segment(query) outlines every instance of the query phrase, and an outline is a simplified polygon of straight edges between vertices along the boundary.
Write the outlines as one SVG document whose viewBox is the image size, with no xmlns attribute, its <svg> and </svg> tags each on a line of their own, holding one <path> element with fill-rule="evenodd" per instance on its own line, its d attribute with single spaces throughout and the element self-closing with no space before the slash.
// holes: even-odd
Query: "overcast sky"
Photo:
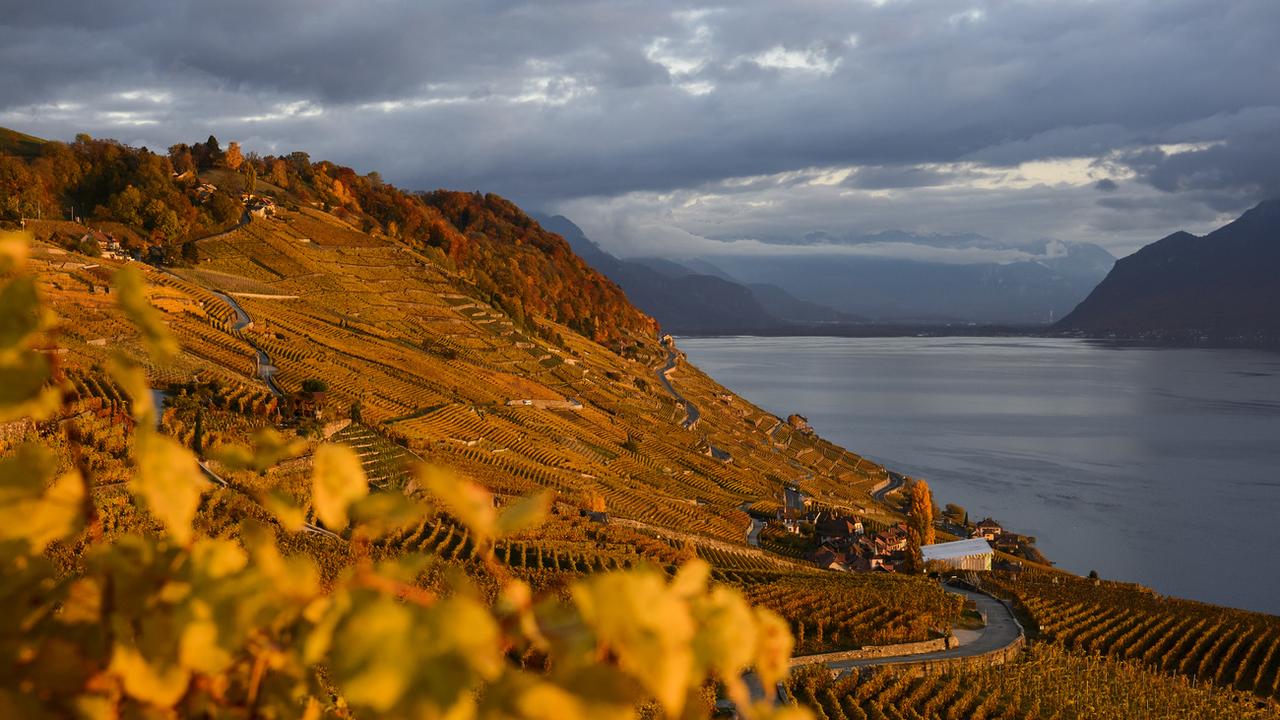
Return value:
<svg viewBox="0 0 1280 720">
<path fill-rule="evenodd" d="M 1013 247 L 1047 239 L 1098 242 L 1120 256 L 1181 227 L 1203 233 L 1280 190 L 1280 3 L 1275 0 L 955 0 L 737 1 L 716 7 L 648 0 L 595 2 L 245 1 L 132 0 L 128 2 L 0 0 L 0 124 L 58 140 L 87 132 L 157 149 L 214 135 L 263 154 L 304 150 L 413 189 L 452 188 L 498 192 L 529 208 L 565 213 L 610 250 L 626 255 L 781 251 L 860 242 L 894 255 L 903 244 L 866 239 L 887 229 L 930 235 L 980 234 Z M 950 243 L 924 239 L 910 253 Z"/>
</svg>

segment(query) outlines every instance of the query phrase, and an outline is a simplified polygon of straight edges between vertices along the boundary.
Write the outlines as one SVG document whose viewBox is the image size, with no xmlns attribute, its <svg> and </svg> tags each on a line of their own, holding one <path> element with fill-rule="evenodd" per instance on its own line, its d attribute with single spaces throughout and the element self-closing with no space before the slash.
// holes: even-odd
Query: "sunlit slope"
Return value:
<svg viewBox="0 0 1280 720">
<path fill-rule="evenodd" d="M 642 338 L 626 359 L 570 330 L 538 316 L 519 324 L 500 310 L 474 299 L 465 278 L 392 239 L 364 234 L 326 214 L 307 209 L 259 220 L 199 243 L 199 262 L 192 268 L 147 271 L 152 300 L 165 314 L 183 346 L 182 360 L 173 367 L 152 369 L 156 385 L 216 377 L 265 405 L 275 401 L 257 376 L 259 350 L 276 366 L 275 381 L 284 394 L 297 393 L 308 378 L 324 381 L 334 421 L 358 402 L 363 422 L 428 461 L 457 467 L 500 494 L 524 494 L 538 488 L 553 488 L 565 503 L 581 506 L 600 495 L 612 516 L 741 544 L 749 524 L 742 504 L 778 497 L 783 482 L 798 482 L 823 501 L 859 509 L 870 505 L 868 490 L 883 478 L 883 469 L 843 449 L 797 431 L 731 393 L 681 359 L 669 379 L 701 415 L 693 429 L 683 427 L 686 412 L 656 379 L 667 355 L 655 338 Z M 127 341 L 103 288 L 116 262 L 44 255 L 45 273 L 61 311 L 77 315 L 70 357 L 87 369 L 103 359 L 108 347 Z M 252 322 L 244 324 L 223 296 L 234 299 Z"/>
</svg>

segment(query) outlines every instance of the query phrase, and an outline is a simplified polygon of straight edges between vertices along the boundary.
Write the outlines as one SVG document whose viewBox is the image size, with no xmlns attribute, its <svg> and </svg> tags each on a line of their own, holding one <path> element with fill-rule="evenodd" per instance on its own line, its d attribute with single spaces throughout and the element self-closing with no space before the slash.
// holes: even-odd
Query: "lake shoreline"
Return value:
<svg viewBox="0 0 1280 720">
<path fill-rule="evenodd" d="M 964 505 L 975 518 L 991 514 L 1021 533 L 1037 536 L 1037 548 L 1064 570 L 1083 575 L 1096 569 L 1104 578 L 1142 583 L 1160 593 L 1274 614 L 1280 612 L 1280 580 L 1258 572 L 1248 560 L 1258 547 L 1280 546 L 1280 532 L 1267 527 L 1265 518 L 1280 510 L 1280 486 L 1269 480 L 1280 457 L 1270 438 L 1280 437 L 1280 355 L 1252 349 L 1158 349 L 1140 345 L 1040 337 L 859 338 L 738 336 L 676 339 L 691 361 L 745 398 L 776 414 L 804 414 L 821 435 L 894 469 L 930 480 L 939 501 Z"/>
</svg>

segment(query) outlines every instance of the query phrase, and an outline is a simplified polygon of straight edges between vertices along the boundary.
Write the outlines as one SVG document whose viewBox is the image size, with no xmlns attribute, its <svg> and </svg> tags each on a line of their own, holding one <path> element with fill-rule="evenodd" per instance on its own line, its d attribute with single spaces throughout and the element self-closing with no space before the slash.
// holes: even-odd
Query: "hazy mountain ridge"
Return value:
<svg viewBox="0 0 1280 720">
<path fill-rule="evenodd" d="M 620 259 L 603 250 L 576 225 L 563 216 L 536 215 L 542 227 L 561 235 L 586 262 L 620 285 L 633 303 L 660 323 L 664 331 L 679 334 L 766 332 L 787 327 L 792 323 L 857 322 L 860 318 L 796 298 L 781 288 L 743 284 L 708 262 L 682 263 L 660 258 Z"/>
<path fill-rule="evenodd" d="M 1094 336 L 1170 341 L 1257 342 L 1272 344 L 1280 338 L 1280 200 L 1270 200 L 1259 204 L 1234 221 L 1202 237 L 1180 230 L 1122 259 L 1092 293 L 1053 328 L 1058 331 Z"/>
<path fill-rule="evenodd" d="M 715 263 L 746 283 L 771 283 L 805 301 L 868 318 L 876 323 L 993 323 L 1046 325 L 1070 311 L 1105 275 L 1114 258 L 1097 245 L 1053 242 L 1025 248 L 1033 258 L 1006 263 L 987 262 L 960 264 L 853 255 L 717 256 Z"/>
</svg>

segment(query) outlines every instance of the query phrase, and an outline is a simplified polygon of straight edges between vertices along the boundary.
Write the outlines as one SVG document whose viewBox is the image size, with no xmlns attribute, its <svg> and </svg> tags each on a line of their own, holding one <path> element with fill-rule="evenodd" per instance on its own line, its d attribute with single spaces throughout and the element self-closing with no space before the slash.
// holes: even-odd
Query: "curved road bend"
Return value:
<svg viewBox="0 0 1280 720">
<path fill-rule="evenodd" d="M 747 544 L 753 547 L 759 547 L 759 538 L 761 531 L 766 527 L 766 521 L 758 519 L 754 517 L 749 517 L 750 525 L 747 532 L 746 539 Z M 739 511 L 747 512 L 751 504 L 749 501 L 741 503 L 738 507 Z"/>
<path fill-rule="evenodd" d="M 889 483 L 883 488 L 871 494 L 873 500 L 880 502 L 884 502 L 887 494 L 902 487 L 905 482 L 905 475 L 891 471 L 887 471 L 889 476 Z"/>
<path fill-rule="evenodd" d="M 660 382 L 677 401 L 683 404 L 686 412 L 686 418 L 682 425 L 686 430 L 690 428 L 700 419 L 700 413 L 697 408 L 680 394 L 669 381 L 667 374 L 676 367 L 678 360 L 678 355 L 674 348 L 669 348 L 666 365 L 656 373 Z"/>
<path fill-rule="evenodd" d="M 986 619 L 986 625 L 975 638 L 964 641 L 957 647 L 935 652 L 898 656 L 827 662 L 827 667 L 834 670 L 843 670 L 871 666 L 899 664 L 978 656 L 988 652 L 1005 648 L 1015 642 L 1024 632 L 1007 606 L 991 596 L 958 588 L 942 586 L 946 592 L 963 596 L 974 601 L 979 611 Z"/>
<path fill-rule="evenodd" d="M 283 397 L 284 393 L 276 383 L 274 377 L 276 368 L 266 353 L 254 346 L 256 354 L 258 374 L 271 392 L 277 397 Z M 253 321 L 241 305 L 228 294 L 214 290 L 209 291 L 221 299 L 230 306 L 238 318 L 233 326 L 234 330 L 239 331 L 244 329 Z"/>
<path fill-rule="evenodd" d="M 968 639 L 960 635 L 962 644 L 955 648 L 928 653 L 829 662 L 825 663 L 827 668 L 836 672 L 874 666 L 917 663 L 956 658 L 972 657 L 1008 647 L 1023 635 L 1023 630 L 1007 606 L 989 595 L 943 585 L 944 591 L 960 595 L 975 601 L 979 611 L 986 619 L 986 625 L 981 631 L 962 631 L 967 635 L 978 632 L 977 637 Z M 764 698 L 766 692 L 755 673 L 749 672 L 744 677 L 753 699 L 758 701 Z"/>
</svg>

